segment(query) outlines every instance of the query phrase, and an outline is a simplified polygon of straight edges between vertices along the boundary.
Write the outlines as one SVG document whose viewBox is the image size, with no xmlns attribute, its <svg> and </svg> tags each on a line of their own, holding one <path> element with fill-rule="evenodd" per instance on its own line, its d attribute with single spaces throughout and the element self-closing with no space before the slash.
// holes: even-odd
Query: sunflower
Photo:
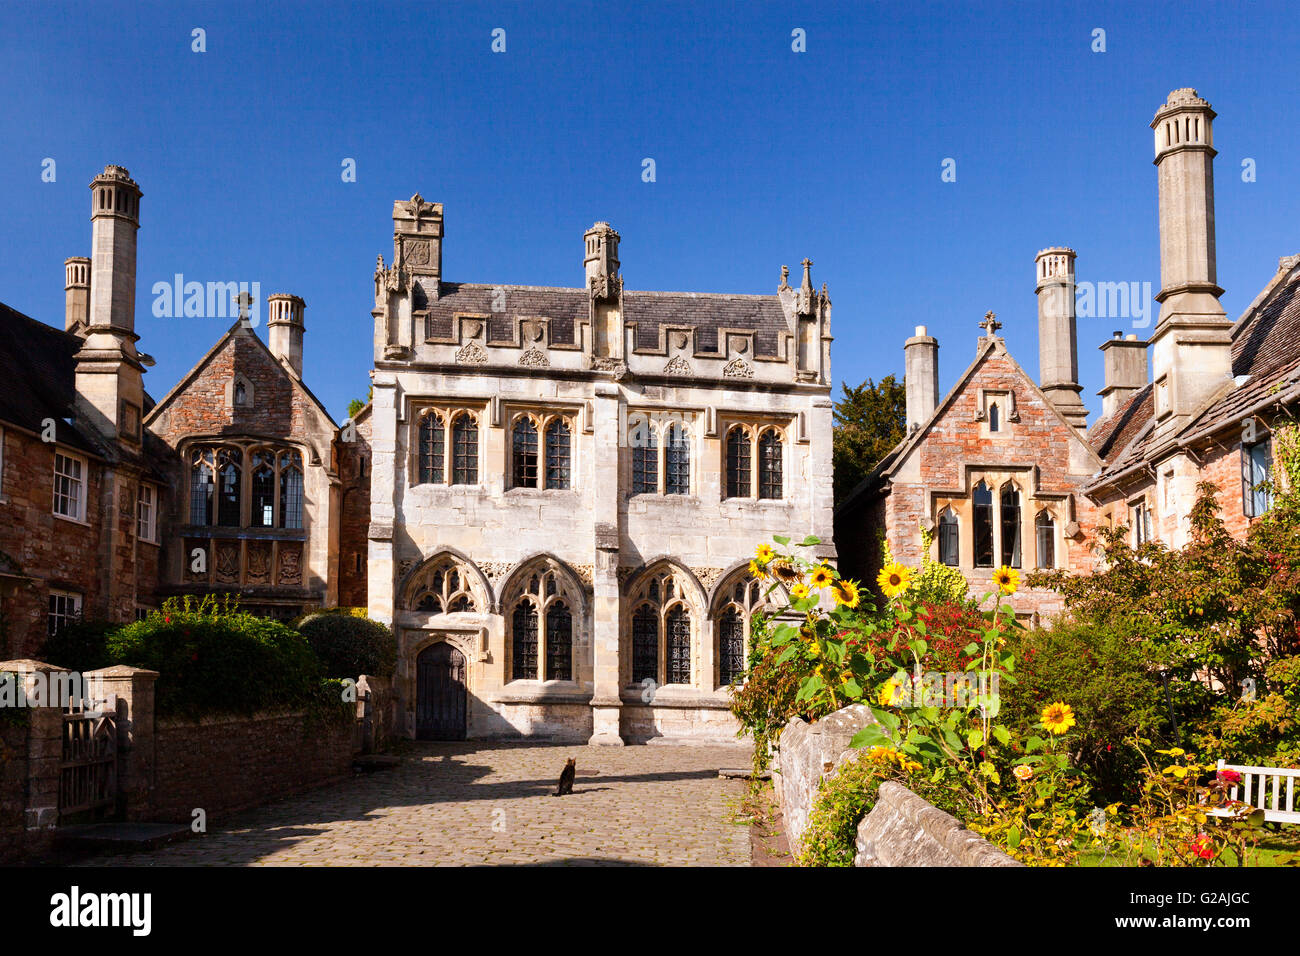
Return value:
<svg viewBox="0 0 1300 956">
<path fill-rule="evenodd" d="M 759 544 L 756 549 L 755 555 L 758 562 L 765 564 L 773 558 L 774 554 L 773 548 L 767 544 Z"/>
<path fill-rule="evenodd" d="M 790 593 L 792 598 L 795 600 L 801 600 L 807 597 L 809 593 L 809 587 L 805 584 L 800 583 L 794 585 L 791 589 Z"/>
<path fill-rule="evenodd" d="M 1005 565 L 998 568 L 993 575 L 993 581 L 1004 594 L 1014 594 L 1018 587 L 1021 572 Z"/>
<path fill-rule="evenodd" d="M 877 579 L 877 584 L 886 597 L 892 599 L 907 590 L 910 585 L 913 570 L 895 562 L 884 567 L 880 572 Z"/>
<path fill-rule="evenodd" d="M 809 582 L 812 587 L 820 589 L 825 587 L 830 584 L 833 579 L 833 573 L 830 568 L 825 565 L 820 565 L 811 572 L 809 578 Z"/>
<path fill-rule="evenodd" d="M 1044 728 L 1052 734 L 1057 735 L 1065 733 L 1076 723 L 1073 711 L 1069 705 L 1061 702 L 1057 702 L 1049 705 L 1042 711 L 1041 718 Z"/>
<path fill-rule="evenodd" d="M 894 679 L 890 679 L 878 690 L 877 700 L 880 706 L 890 706 L 894 705 L 897 699 L 901 699 L 900 684 Z"/>
<path fill-rule="evenodd" d="M 769 575 L 766 567 L 755 560 L 749 561 L 749 570 L 751 575 L 760 580 L 766 580 Z"/>
<path fill-rule="evenodd" d="M 857 607 L 860 599 L 859 588 L 856 582 L 844 579 L 836 579 L 832 585 L 832 592 L 837 604 L 851 609 Z"/>
</svg>

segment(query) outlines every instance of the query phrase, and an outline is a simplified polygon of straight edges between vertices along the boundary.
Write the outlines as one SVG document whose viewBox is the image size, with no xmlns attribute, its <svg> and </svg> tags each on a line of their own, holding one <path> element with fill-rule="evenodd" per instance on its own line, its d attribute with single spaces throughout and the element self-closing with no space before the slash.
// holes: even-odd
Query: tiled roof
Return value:
<svg viewBox="0 0 1300 956">
<path fill-rule="evenodd" d="M 697 328 L 697 349 L 706 352 L 718 351 L 718 329 L 725 328 L 755 331 L 755 354 L 775 358 L 780 335 L 788 331 L 786 316 L 777 295 L 738 295 L 624 290 L 624 322 L 636 322 L 636 348 L 645 349 L 659 348 L 662 326 L 684 326 Z M 415 309 L 427 309 L 429 334 L 440 337 L 451 337 L 454 316 L 459 313 L 489 315 L 489 341 L 513 340 L 515 317 L 549 317 L 552 343 L 575 344 L 576 324 L 589 318 L 589 295 L 586 289 L 518 286 L 442 282 L 437 301 L 416 295 Z M 494 312 L 492 307 L 497 289 L 504 290 L 505 312 Z"/>
<path fill-rule="evenodd" d="M 45 419 L 55 419 L 57 441 L 94 454 L 104 453 L 99 443 L 67 421 L 74 413 L 75 376 L 73 356 L 81 346 L 81 341 L 76 335 L 51 327 L 0 303 L 0 382 L 4 382 L 4 400 L 0 404 L 0 419 L 30 432 L 42 433 Z"/>
<path fill-rule="evenodd" d="M 1291 264 L 1287 275 L 1279 276 L 1232 328 L 1232 370 L 1238 384 L 1225 392 L 1183 429 L 1184 436 L 1239 425 L 1249 410 L 1300 383 L 1300 267 Z M 1108 464 L 1099 478 L 1119 472 L 1142 460 L 1147 450 L 1148 435 L 1134 441 L 1153 418 L 1152 385 L 1147 385 L 1113 416 L 1095 426 L 1089 440 Z"/>
</svg>

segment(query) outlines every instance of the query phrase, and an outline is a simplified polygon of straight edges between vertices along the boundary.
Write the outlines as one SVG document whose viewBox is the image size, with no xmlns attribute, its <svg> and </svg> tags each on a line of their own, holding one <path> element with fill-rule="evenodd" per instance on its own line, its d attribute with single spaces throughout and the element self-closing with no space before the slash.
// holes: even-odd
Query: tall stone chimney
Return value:
<svg viewBox="0 0 1300 956">
<path fill-rule="evenodd" d="M 591 298 L 592 360 L 601 364 L 618 363 L 624 360 L 623 326 L 621 315 L 622 280 L 619 274 L 619 242 L 621 237 L 608 223 L 603 221 L 595 223 L 584 235 L 584 264 L 587 288 Z"/>
<path fill-rule="evenodd" d="M 1035 258 L 1040 358 L 1040 387 L 1070 424 L 1081 429 L 1086 427 L 1087 411 L 1081 400 L 1082 387 L 1079 383 L 1075 297 L 1075 251 L 1065 247 L 1052 247 L 1039 252 Z"/>
<path fill-rule="evenodd" d="M 1223 290 L 1217 286 L 1214 210 L 1212 121 L 1217 114 L 1193 89 L 1172 90 L 1166 103 L 1158 110 L 1152 122 L 1158 178 L 1162 289 L 1155 299 L 1162 304 L 1152 341 L 1157 443 L 1180 428 L 1199 407 L 1231 379 L 1231 323 L 1218 300 Z"/>
<path fill-rule="evenodd" d="M 305 303 L 301 297 L 284 293 L 277 293 L 267 296 L 269 346 L 270 350 L 277 360 L 287 363 L 298 377 L 302 378 L 303 338 L 305 329 L 303 320 Z"/>
<path fill-rule="evenodd" d="M 584 235 L 585 250 L 584 265 L 587 285 L 591 289 L 594 279 L 598 287 L 598 297 L 607 297 L 610 293 L 610 281 L 618 276 L 620 264 L 618 254 L 620 235 L 606 222 L 596 222 Z"/>
<path fill-rule="evenodd" d="M 65 260 L 65 331 L 83 334 L 89 324 L 90 294 L 90 284 L 92 260 L 85 257 L 72 257 Z"/>
<path fill-rule="evenodd" d="M 90 269 L 89 316 L 86 338 L 76 356 L 77 415 L 106 438 L 140 442 L 143 407 L 142 367 L 135 346 L 134 320 L 136 269 L 136 248 L 141 192 L 124 167 L 109 164 L 89 185 L 92 192 L 92 253 Z"/>
<path fill-rule="evenodd" d="M 1129 398 L 1148 383 L 1147 342 L 1139 341 L 1136 334 L 1131 333 L 1126 336 L 1117 329 L 1112 338 L 1100 346 L 1104 359 L 1104 387 L 1098 393 L 1103 402 L 1101 417 L 1106 418 L 1116 413 Z"/>
<path fill-rule="evenodd" d="M 928 421 L 938 404 L 939 392 L 937 359 L 938 347 L 937 339 L 928 335 L 926 326 L 916 326 L 914 336 L 905 341 L 905 387 L 906 427 L 908 434 Z"/>
</svg>

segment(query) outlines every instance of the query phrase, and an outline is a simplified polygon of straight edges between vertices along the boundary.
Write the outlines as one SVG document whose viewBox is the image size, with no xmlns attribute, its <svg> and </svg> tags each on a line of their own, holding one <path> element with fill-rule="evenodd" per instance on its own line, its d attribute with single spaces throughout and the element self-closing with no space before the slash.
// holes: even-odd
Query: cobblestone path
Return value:
<svg viewBox="0 0 1300 956">
<path fill-rule="evenodd" d="M 469 742 L 407 744 L 403 764 L 233 816 L 202 834 L 154 851 L 94 858 L 86 863 L 117 865 L 584 865 L 750 865 L 750 829 L 732 822 L 746 784 L 718 778 L 719 768 L 749 766 L 749 749 L 736 746 L 650 745 L 617 748 Z M 575 756 L 578 773 L 572 796 L 550 797 L 566 758 Z"/>
</svg>

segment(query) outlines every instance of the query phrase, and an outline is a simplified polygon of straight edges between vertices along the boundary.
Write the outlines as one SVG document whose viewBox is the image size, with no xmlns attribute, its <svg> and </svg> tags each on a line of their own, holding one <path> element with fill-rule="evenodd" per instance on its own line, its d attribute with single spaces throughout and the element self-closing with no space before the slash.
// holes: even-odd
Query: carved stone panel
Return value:
<svg viewBox="0 0 1300 956">
<path fill-rule="evenodd" d="M 301 545 L 297 544 L 282 543 L 279 549 L 279 562 L 278 585 L 301 585 L 302 581 L 301 552 Z"/>
<path fill-rule="evenodd" d="M 722 371 L 723 378 L 731 378 L 752 379 L 754 376 L 754 371 L 752 365 L 743 358 L 736 358 L 725 365 Z"/>
<path fill-rule="evenodd" d="M 486 351 L 477 341 L 471 341 L 458 350 L 456 354 L 456 362 L 463 364 L 485 364 L 488 360 L 488 356 Z"/>
<path fill-rule="evenodd" d="M 240 547 L 238 542 L 218 542 L 216 546 L 215 565 L 215 578 L 218 583 L 227 584 L 238 584 L 240 580 Z"/>
<path fill-rule="evenodd" d="M 269 542 L 249 542 L 247 552 L 247 563 L 245 583 L 249 585 L 267 585 L 271 583 L 271 546 Z"/>
<path fill-rule="evenodd" d="M 551 366 L 545 353 L 535 347 L 526 350 L 519 358 L 518 362 L 519 366 L 544 368 Z"/>
</svg>

